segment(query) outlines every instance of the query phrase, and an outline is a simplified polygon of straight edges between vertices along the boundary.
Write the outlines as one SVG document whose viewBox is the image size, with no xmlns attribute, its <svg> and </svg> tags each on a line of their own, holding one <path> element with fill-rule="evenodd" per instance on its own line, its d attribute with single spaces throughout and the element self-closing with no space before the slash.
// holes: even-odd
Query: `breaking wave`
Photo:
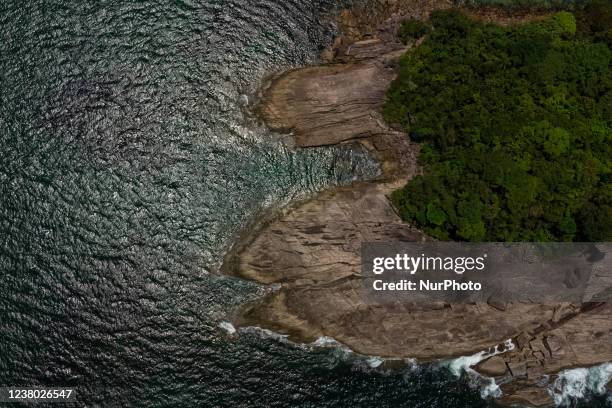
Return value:
<svg viewBox="0 0 612 408">
<path fill-rule="evenodd" d="M 455 377 L 459 378 L 464 374 L 468 376 L 471 384 L 474 388 L 479 388 L 482 399 L 491 398 L 498 398 L 502 396 L 502 391 L 496 383 L 494 378 L 490 378 L 482 375 L 473 369 L 472 367 L 491 357 L 513 350 L 515 347 L 510 338 L 502 344 L 494 347 L 488 350 L 479 352 L 469 356 L 463 356 L 449 361 L 445 364 L 448 369 Z"/>
<path fill-rule="evenodd" d="M 549 393 L 554 400 L 555 404 L 560 407 L 571 407 L 577 400 L 587 399 L 592 396 L 597 395 L 603 395 L 606 391 L 606 386 L 612 379 L 612 363 L 606 363 L 588 368 L 578 368 L 566 370 L 559 373 L 557 378 L 549 389 Z"/>
</svg>

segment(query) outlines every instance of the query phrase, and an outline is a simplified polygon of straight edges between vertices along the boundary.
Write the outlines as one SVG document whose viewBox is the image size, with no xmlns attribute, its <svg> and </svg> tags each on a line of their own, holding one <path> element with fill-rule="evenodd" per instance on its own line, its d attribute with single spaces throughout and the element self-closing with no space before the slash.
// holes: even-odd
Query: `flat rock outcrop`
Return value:
<svg viewBox="0 0 612 408">
<path fill-rule="evenodd" d="M 268 89 L 260 112 L 267 123 L 274 128 L 284 130 L 291 130 L 297 144 L 303 147 L 335 144 L 353 139 L 369 137 L 387 132 L 387 126 L 383 124 L 378 112 L 389 84 L 395 75 L 392 62 L 405 52 L 405 48 L 398 45 L 396 49 L 390 49 L 372 40 L 359 47 L 360 51 L 351 50 L 364 62 L 310 67 L 291 71 L 276 79 L 273 86 Z M 377 58 L 368 58 L 371 53 L 380 56 Z M 312 112 L 308 115 L 302 115 L 306 111 Z"/>
</svg>

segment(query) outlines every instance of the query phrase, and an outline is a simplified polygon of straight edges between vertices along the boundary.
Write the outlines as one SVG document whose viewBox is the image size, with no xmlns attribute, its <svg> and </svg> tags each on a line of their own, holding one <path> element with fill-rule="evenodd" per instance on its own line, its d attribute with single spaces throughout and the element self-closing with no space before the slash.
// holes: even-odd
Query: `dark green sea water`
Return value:
<svg viewBox="0 0 612 408">
<path fill-rule="evenodd" d="M 218 326 L 235 307 L 262 292 L 255 284 L 214 274 L 236 234 L 266 208 L 275 207 L 328 186 L 375 175 L 379 168 L 363 152 L 347 148 L 328 148 L 294 152 L 245 113 L 246 99 L 268 73 L 313 62 L 335 33 L 330 17 L 340 4 L 330 0 L 75 1 L 41 0 L 2 0 L 0 12 L 0 386 L 19 385 L 76 386 L 78 406 L 173 407 L 475 407 L 488 406 L 465 380 L 455 381 L 447 372 L 427 365 L 416 369 L 370 369 L 361 358 L 333 349 L 303 348 L 249 330 L 232 339 Z"/>
</svg>

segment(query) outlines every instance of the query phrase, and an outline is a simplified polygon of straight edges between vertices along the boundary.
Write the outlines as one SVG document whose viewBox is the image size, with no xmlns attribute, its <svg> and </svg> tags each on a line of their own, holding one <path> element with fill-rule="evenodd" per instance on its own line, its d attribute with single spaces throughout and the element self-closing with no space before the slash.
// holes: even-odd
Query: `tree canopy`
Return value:
<svg viewBox="0 0 612 408">
<path fill-rule="evenodd" d="M 612 241 L 612 6 L 603 1 L 571 13 L 561 12 L 533 22 L 506 27 L 474 20 L 455 9 L 432 13 L 430 22 L 433 29 L 421 45 L 402 57 L 398 76 L 389 89 L 383 113 L 388 122 L 400 124 L 414 141 L 423 142 L 420 159 L 425 171 L 391 196 L 402 217 L 436 238 L 475 241 Z"/>
</svg>

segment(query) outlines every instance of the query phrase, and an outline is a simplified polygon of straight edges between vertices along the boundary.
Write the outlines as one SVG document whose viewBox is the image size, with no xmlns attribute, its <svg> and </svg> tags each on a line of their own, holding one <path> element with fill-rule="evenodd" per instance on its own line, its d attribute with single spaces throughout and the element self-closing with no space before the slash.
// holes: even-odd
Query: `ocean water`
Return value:
<svg viewBox="0 0 612 408">
<path fill-rule="evenodd" d="M 251 329 L 231 335 L 221 326 L 233 308 L 261 294 L 261 286 L 217 274 L 221 261 L 239 232 L 262 212 L 333 185 L 373 177 L 379 168 L 363 151 L 348 147 L 294 151 L 247 112 L 248 100 L 267 74 L 311 63 L 335 35 L 331 17 L 343 5 L 333 0 L 72 1 L 60 0 L 3 0 L 0 9 L 0 386 L 70 386 L 76 388 L 77 406 L 104 407 L 483 407 L 489 405 L 469 383 L 433 366 L 390 370 L 333 348 L 301 347 Z"/>
</svg>

